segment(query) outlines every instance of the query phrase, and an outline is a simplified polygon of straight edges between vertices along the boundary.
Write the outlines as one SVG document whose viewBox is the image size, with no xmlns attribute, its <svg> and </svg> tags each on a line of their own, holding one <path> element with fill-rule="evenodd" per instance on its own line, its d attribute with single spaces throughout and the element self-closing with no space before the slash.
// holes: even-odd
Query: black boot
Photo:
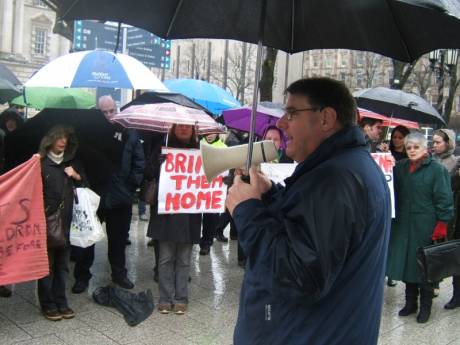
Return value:
<svg viewBox="0 0 460 345">
<path fill-rule="evenodd" d="M 425 284 L 420 284 L 420 308 L 419 312 L 417 316 L 417 322 L 420 323 L 426 323 L 430 317 L 432 304 L 433 294 L 433 288 L 431 284 L 429 284 L 423 283 Z"/>
<path fill-rule="evenodd" d="M 418 297 L 418 288 L 417 284 L 413 283 L 405 283 L 406 287 L 405 292 L 406 305 L 398 312 L 399 316 L 407 316 L 416 312 L 418 307 L 417 303 Z"/>
<path fill-rule="evenodd" d="M 454 309 L 460 307 L 460 276 L 454 276 L 453 279 L 453 295 L 451 299 L 444 307 L 446 309 Z"/>
</svg>

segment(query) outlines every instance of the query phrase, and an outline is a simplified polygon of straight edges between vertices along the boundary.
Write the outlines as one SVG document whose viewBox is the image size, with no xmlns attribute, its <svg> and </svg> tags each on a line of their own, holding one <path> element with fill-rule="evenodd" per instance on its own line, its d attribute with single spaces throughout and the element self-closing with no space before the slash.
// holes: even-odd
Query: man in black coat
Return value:
<svg viewBox="0 0 460 345">
<path fill-rule="evenodd" d="M 92 188 L 101 195 L 101 199 L 98 214 L 103 221 L 105 221 L 108 241 L 108 256 L 112 272 L 112 281 L 124 288 L 131 289 L 135 286 L 129 279 L 127 275 L 125 251 L 132 215 L 132 206 L 135 192 L 142 180 L 145 162 L 142 144 L 136 131 L 126 129 L 114 124 L 112 138 L 112 151 L 111 157 L 106 157 L 105 162 L 95 162 L 95 164 L 104 164 L 108 172 L 104 179 L 100 179 L 97 185 L 92 184 Z M 76 261 L 74 275 L 76 281 L 72 289 L 72 293 L 80 293 L 86 290 L 91 277 L 90 268 L 94 260 L 94 245 L 87 248 L 80 248 L 74 247 L 73 254 Z M 116 111 L 116 104 L 110 96 L 102 96 L 98 101 L 98 107 L 110 122 Z"/>
<path fill-rule="evenodd" d="M 287 136 L 286 154 L 299 163 L 291 176 L 285 180 L 286 187 L 276 186 L 262 174 L 251 168 L 251 184 L 244 183 L 238 175 L 227 197 L 226 205 L 235 222 L 239 240 L 247 258 L 245 275 L 241 292 L 238 319 L 234 334 L 234 345 L 291 344 L 340 345 L 344 344 L 363 345 L 377 344 L 383 298 L 383 283 L 391 219 L 389 190 L 382 172 L 368 152 L 363 134 L 356 124 L 356 107 L 353 97 L 343 83 L 327 78 L 313 78 L 296 81 L 287 88 L 288 97 L 285 112 L 277 124 Z"/>
</svg>

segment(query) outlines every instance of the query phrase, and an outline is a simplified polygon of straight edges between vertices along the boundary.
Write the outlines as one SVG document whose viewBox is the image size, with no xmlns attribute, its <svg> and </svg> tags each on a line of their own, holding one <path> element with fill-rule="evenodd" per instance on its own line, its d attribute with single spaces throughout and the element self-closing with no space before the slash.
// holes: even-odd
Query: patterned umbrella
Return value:
<svg viewBox="0 0 460 345">
<path fill-rule="evenodd" d="M 360 119 L 364 117 L 382 120 L 383 122 L 383 126 L 396 126 L 400 125 L 404 126 L 408 128 L 413 128 L 417 129 L 419 128 L 419 124 L 417 122 L 390 117 L 367 110 L 366 109 L 358 108 L 359 116 Z"/>
<path fill-rule="evenodd" d="M 152 131 L 156 132 L 167 133 L 173 124 L 179 124 L 192 125 L 196 126 L 197 134 L 202 135 L 213 133 L 225 133 L 225 127 L 218 123 L 210 116 L 201 110 L 191 108 L 172 103 L 162 103 L 160 104 L 152 104 L 134 105 L 127 108 L 113 117 L 113 121 L 125 127 L 140 130 Z"/>
</svg>

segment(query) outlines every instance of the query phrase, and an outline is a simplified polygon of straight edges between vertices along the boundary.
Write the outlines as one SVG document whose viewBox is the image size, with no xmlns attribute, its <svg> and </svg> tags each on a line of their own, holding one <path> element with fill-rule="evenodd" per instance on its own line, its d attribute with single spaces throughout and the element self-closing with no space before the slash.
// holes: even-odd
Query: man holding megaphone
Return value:
<svg viewBox="0 0 460 345">
<path fill-rule="evenodd" d="M 356 104 L 351 94 L 343 83 L 327 78 L 301 79 L 288 86 L 285 113 L 277 125 L 287 136 L 286 155 L 299 163 L 292 175 L 285 180 L 286 187 L 275 185 L 262 174 L 251 167 L 249 183 L 242 182 L 241 176 L 236 176 L 227 198 L 226 205 L 234 220 L 242 247 L 247 257 L 247 262 L 234 338 L 235 345 L 253 344 L 341 344 L 368 345 L 377 343 L 383 295 L 385 261 L 391 220 L 389 191 L 384 176 L 367 151 L 364 136 L 356 124 Z"/>
</svg>

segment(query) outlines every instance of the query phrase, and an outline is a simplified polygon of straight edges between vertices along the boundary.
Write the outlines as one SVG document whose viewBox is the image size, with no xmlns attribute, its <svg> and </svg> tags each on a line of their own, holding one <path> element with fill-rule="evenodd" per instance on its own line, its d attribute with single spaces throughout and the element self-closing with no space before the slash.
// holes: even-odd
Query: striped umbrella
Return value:
<svg viewBox="0 0 460 345">
<path fill-rule="evenodd" d="M 367 110 L 362 108 L 358 108 L 359 115 L 359 119 L 366 117 L 366 118 L 370 118 L 382 120 L 383 124 L 383 126 L 396 126 L 401 125 L 410 128 L 418 129 L 419 128 L 419 124 L 417 122 L 390 117 Z"/>
<path fill-rule="evenodd" d="M 93 51 L 85 51 L 68 54 L 60 57 L 52 61 L 43 67 L 25 83 L 25 87 L 47 87 L 94 88 L 98 87 L 113 88 L 136 89 L 145 89 L 168 92 L 168 90 L 160 80 L 144 65 L 139 61 L 127 55 L 105 51 L 95 50 Z"/>
<path fill-rule="evenodd" d="M 152 104 L 134 105 L 127 108 L 112 118 L 113 121 L 127 128 L 165 133 L 167 133 L 173 124 L 178 124 L 191 125 L 195 126 L 198 134 L 203 135 L 214 133 L 225 133 L 225 127 L 218 123 L 210 116 L 201 110 L 191 108 L 172 103 L 162 103 L 160 104 Z"/>
</svg>

